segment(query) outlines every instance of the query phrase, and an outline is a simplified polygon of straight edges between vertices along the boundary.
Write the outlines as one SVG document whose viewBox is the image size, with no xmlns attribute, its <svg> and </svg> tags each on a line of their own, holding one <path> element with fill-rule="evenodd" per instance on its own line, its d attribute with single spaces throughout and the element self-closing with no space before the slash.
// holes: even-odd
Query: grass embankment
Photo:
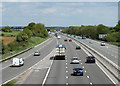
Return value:
<svg viewBox="0 0 120 86">
<path fill-rule="evenodd" d="M 18 81 L 13 80 L 7 83 L 2 85 L 3 86 L 13 86 L 13 84 L 14 84 Z"/>
<path fill-rule="evenodd" d="M 0 31 L 0 34 L 3 36 L 9 36 L 9 37 L 13 36 L 17 36 L 17 34 L 18 34 L 22 31 L 18 31 L 6 32 Z"/>
<path fill-rule="evenodd" d="M 48 39 L 49 37 L 44 38 L 36 37 L 31 37 L 29 43 L 28 42 L 27 46 L 24 47 L 24 49 L 18 49 L 20 50 L 11 51 L 14 53 L 8 53 L 3 55 L 2 58 L 3 59 L 8 58 L 6 57 L 11 56 L 20 52 L 28 48 L 33 47 L 36 45 L 37 45 Z"/>
<path fill-rule="evenodd" d="M 108 43 L 113 45 L 120 46 L 120 42 L 108 42 Z"/>
</svg>

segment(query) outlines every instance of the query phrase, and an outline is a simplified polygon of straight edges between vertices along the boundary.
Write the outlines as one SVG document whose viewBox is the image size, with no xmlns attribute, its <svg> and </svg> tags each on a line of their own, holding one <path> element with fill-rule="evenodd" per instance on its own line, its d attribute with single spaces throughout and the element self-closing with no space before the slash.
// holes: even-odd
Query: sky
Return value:
<svg viewBox="0 0 120 86">
<path fill-rule="evenodd" d="M 2 26 L 25 26 L 32 22 L 39 23 L 43 23 L 46 27 L 53 26 L 61 26 L 65 27 L 72 26 L 89 25 L 94 25 L 103 24 L 107 26 L 114 26 L 117 24 L 118 20 L 118 2 L 26 2 L 18 2 L 14 0 L 11 0 L 11 2 L 9 2 L 6 0 L 3 1 L 5 2 L 0 3 L 0 8 L 2 8 L 2 10 L 0 10 L 0 12 L 2 12 L 1 16 L 2 14 Z"/>
</svg>

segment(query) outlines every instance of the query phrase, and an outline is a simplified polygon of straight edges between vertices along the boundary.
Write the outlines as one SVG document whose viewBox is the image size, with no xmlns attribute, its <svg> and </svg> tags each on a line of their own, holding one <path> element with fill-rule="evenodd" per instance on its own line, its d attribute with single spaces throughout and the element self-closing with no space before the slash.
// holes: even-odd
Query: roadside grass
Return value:
<svg viewBox="0 0 120 86">
<path fill-rule="evenodd" d="M 108 42 L 108 43 L 113 45 L 120 46 L 120 42 Z"/>
<path fill-rule="evenodd" d="M 0 31 L 0 34 L 5 34 L 2 36 L 17 36 L 17 34 L 18 34 L 22 31 L 18 31 L 6 32 Z"/>
<path fill-rule="evenodd" d="M 24 50 L 28 48 L 34 47 L 35 46 L 41 43 L 51 37 L 42 38 L 38 37 L 31 37 L 29 43 L 28 42 L 27 47 L 26 45 L 24 49 L 20 49 L 13 52 L 12 54 L 10 53 L 2 55 L 2 58 L 0 60 L 4 59 L 8 57 L 16 54 L 19 53 Z"/>
<path fill-rule="evenodd" d="M 3 86 L 13 86 L 13 84 L 14 84 L 18 81 L 15 80 L 13 80 L 7 83 L 2 85 Z"/>
</svg>

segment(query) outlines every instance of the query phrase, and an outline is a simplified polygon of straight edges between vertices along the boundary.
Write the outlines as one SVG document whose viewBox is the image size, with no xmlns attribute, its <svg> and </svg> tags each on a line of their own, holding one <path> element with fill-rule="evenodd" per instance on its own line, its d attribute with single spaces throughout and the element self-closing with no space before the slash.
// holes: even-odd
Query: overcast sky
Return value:
<svg viewBox="0 0 120 86">
<path fill-rule="evenodd" d="M 94 25 L 103 24 L 109 26 L 114 26 L 117 24 L 118 20 L 118 3 L 116 2 L 80 2 L 76 3 L 72 2 L 67 3 L 63 2 L 43 2 L 45 3 L 39 2 L 8 2 L 5 0 L 6 2 L 3 2 L 2 5 L 0 3 L 0 9 L 2 6 L 2 25 L 5 26 L 7 25 L 12 26 L 24 26 L 31 22 L 40 23 L 46 24 L 44 25 L 47 26 L 67 26 L 76 25 L 74 26 L 83 25 Z M 14 1 L 16 0 L 12 0 Z"/>
</svg>

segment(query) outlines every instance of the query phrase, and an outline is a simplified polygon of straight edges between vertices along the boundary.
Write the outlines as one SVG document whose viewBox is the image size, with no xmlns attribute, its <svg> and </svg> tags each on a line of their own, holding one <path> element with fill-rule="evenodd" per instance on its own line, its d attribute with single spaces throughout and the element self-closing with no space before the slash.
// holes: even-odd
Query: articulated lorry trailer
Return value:
<svg viewBox="0 0 120 86">
<path fill-rule="evenodd" d="M 56 48 L 56 52 L 55 59 L 65 59 L 65 55 L 66 49 L 65 45 L 57 45 Z"/>
</svg>

